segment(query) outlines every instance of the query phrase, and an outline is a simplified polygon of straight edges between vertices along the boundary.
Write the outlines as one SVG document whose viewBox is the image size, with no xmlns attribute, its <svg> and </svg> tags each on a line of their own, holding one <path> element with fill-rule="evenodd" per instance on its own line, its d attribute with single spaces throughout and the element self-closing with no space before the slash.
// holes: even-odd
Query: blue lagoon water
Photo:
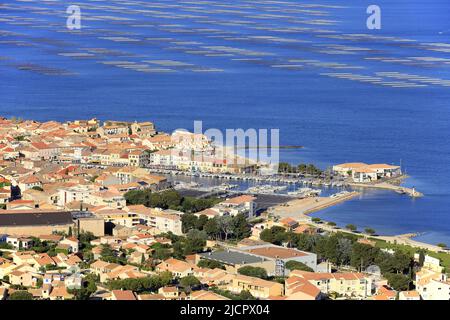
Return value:
<svg viewBox="0 0 450 320">
<path fill-rule="evenodd" d="M 377 1 L 382 13 L 382 30 L 368 30 L 366 25 L 368 1 L 218 1 L 186 1 L 178 0 L 140 1 L 82 0 L 71 3 L 81 6 L 82 29 L 70 31 L 66 27 L 66 3 L 62 1 L 7 1 L 0 3 L 0 115 L 45 121 L 95 117 L 102 119 L 153 120 L 161 131 L 169 131 L 179 128 L 193 129 L 193 120 L 203 120 L 203 128 L 279 128 L 281 144 L 302 145 L 304 149 L 281 151 L 282 160 L 294 163 L 313 162 L 324 168 L 336 163 L 351 161 L 401 164 L 411 177 L 405 183 L 425 193 L 426 197 L 415 199 L 385 191 L 365 191 L 361 197 L 320 212 L 315 215 L 342 224 L 353 223 L 362 229 L 369 226 L 383 234 L 420 232 L 419 240 L 431 243 L 444 242 L 450 244 L 450 144 L 450 85 L 450 5 L 447 0 L 413 1 Z"/>
</svg>

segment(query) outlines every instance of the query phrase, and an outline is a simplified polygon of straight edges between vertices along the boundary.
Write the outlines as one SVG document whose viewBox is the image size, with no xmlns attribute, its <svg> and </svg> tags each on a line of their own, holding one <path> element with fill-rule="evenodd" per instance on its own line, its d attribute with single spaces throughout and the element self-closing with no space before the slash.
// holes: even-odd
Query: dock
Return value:
<svg viewBox="0 0 450 320">
<path fill-rule="evenodd" d="M 156 168 L 148 166 L 144 168 L 151 174 L 158 174 L 170 176 L 177 176 L 177 175 L 190 177 L 207 178 L 220 179 L 225 180 L 246 181 L 270 183 L 297 184 L 332 187 L 346 187 L 350 185 L 342 180 L 333 181 L 318 177 L 305 175 L 302 177 L 292 174 L 293 175 L 278 174 L 268 175 L 246 174 L 234 174 L 199 172 L 181 171 L 183 170 Z"/>
</svg>

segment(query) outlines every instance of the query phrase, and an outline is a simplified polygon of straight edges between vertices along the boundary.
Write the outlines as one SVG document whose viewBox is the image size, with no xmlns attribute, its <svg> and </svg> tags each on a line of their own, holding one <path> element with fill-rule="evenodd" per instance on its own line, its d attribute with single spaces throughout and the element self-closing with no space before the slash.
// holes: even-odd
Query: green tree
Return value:
<svg viewBox="0 0 450 320">
<path fill-rule="evenodd" d="M 30 293 L 24 290 L 14 291 L 9 297 L 8 300 L 33 300 L 33 295 Z"/>
<path fill-rule="evenodd" d="M 122 253 L 117 253 L 108 246 L 110 245 L 102 245 L 101 256 L 101 258 L 100 259 L 106 262 L 113 263 L 124 264 L 126 263 L 126 259 L 122 256 L 120 256 L 118 255 Z"/>
<path fill-rule="evenodd" d="M 209 220 L 207 216 L 202 214 L 202 215 L 199 216 L 197 221 L 195 225 L 195 228 L 199 230 L 204 230 L 204 227 L 205 225 L 208 221 Z"/>
<path fill-rule="evenodd" d="M 180 208 L 183 212 L 190 213 L 196 213 L 211 207 L 221 201 L 221 199 L 217 198 L 206 198 L 199 199 L 192 197 L 184 197 L 181 202 L 181 208 Z"/>
<path fill-rule="evenodd" d="M 174 190 L 166 190 L 166 191 L 154 193 L 151 193 L 149 202 L 146 206 L 152 207 L 156 207 L 164 209 L 174 208 L 175 209 L 179 207 L 181 203 L 182 199 L 181 195 L 176 191 Z"/>
<path fill-rule="evenodd" d="M 365 233 L 369 235 L 374 235 L 376 233 L 374 229 L 370 228 L 365 228 Z"/>
<path fill-rule="evenodd" d="M 404 273 L 408 272 L 411 267 L 413 266 L 414 262 L 414 260 L 412 256 L 404 252 L 398 250 L 394 252 L 393 257 L 393 265 L 395 272 L 403 274 Z"/>
<path fill-rule="evenodd" d="M 421 268 L 424 264 L 425 258 L 426 253 L 425 250 L 421 249 L 419 252 L 419 259 L 418 263 Z"/>
<path fill-rule="evenodd" d="M 183 233 L 187 233 L 190 230 L 195 228 L 197 224 L 198 220 L 197 216 L 191 213 L 185 213 L 187 214 L 183 214 L 181 218 L 182 225 L 182 229 Z"/>
<path fill-rule="evenodd" d="M 186 289 L 185 290 L 189 292 L 189 290 L 190 292 L 192 287 L 200 285 L 202 283 L 194 276 L 186 276 L 182 278 L 181 278 L 179 282 L 182 287 Z"/>
<path fill-rule="evenodd" d="M 344 237 L 340 234 L 334 234 L 327 237 L 321 237 L 317 239 L 315 246 L 313 249 L 318 255 L 319 258 L 323 258 L 327 260 L 336 265 L 341 265 L 349 263 L 352 249 L 352 241 Z"/>
<path fill-rule="evenodd" d="M 217 237 L 220 232 L 219 226 L 216 218 L 211 218 L 213 219 L 209 219 L 205 224 L 203 229 L 207 234 L 209 238 L 216 239 Z"/>
<path fill-rule="evenodd" d="M 388 283 L 394 290 L 398 291 L 402 291 L 409 290 L 410 286 L 411 280 L 409 277 L 402 274 L 397 274 L 389 273 L 384 275 L 388 281 Z"/>
<path fill-rule="evenodd" d="M 37 288 L 41 288 L 43 284 L 43 280 L 42 278 L 38 278 L 36 282 L 36 286 Z"/>
<path fill-rule="evenodd" d="M 82 231 L 84 232 L 80 232 L 78 238 L 81 243 L 81 244 L 86 245 L 90 244 L 90 241 L 95 240 L 93 239 L 97 239 L 96 238 L 92 232 L 88 232 Z"/>
<path fill-rule="evenodd" d="M 208 268 L 213 269 L 217 268 L 221 269 L 225 269 L 225 266 L 221 263 L 217 261 L 214 260 L 202 259 L 198 262 L 197 266 L 201 268 Z"/>
<path fill-rule="evenodd" d="M 89 300 L 91 296 L 92 293 L 87 290 L 86 288 L 82 288 L 78 289 L 72 288 L 74 289 L 68 289 L 67 292 L 73 295 L 73 300 Z"/>
<path fill-rule="evenodd" d="M 150 196 L 150 192 L 146 190 L 146 191 L 137 190 L 133 190 L 128 192 L 124 194 L 127 204 L 132 205 L 142 204 L 143 205 L 147 205 L 149 201 Z"/>
<path fill-rule="evenodd" d="M 141 278 L 132 278 L 120 280 L 113 280 L 108 282 L 107 287 L 111 290 L 131 290 L 140 293 L 146 291 L 154 292 L 160 288 L 169 284 L 173 276 L 169 273 L 163 273 L 156 276 L 152 276 Z"/>
<path fill-rule="evenodd" d="M 222 216 L 218 218 L 217 217 L 217 221 L 220 232 L 224 235 L 224 240 L 227 241 L 229 236 L 231 235 L 233 231 L 232 218 L 229 216 Z"/>
<path fill-rule="evenodd" d="M 347 224 L 345 228 L 348 229 L 348 230 L 353 232 L 357 230 L 357 227 L 353 224 Z"/>
<path fill-rule="evenodd" d="M 344 237 L 340 237 L 338 240 L 338 244 L 337 248 L 338 252 L 338 265 L 346 265 L 350 264 L 351 257 L 353 244 L 352 240 Z"/>
<path fill-rule="evenodd" d="M 287 241 L 287 236 L 285 228 L 277 226 L 271 227 L 273 228 L 263 230 L 260 235 L 260 239 L 266 242 L 268 242 L 276 244 L 282 244 L 286 239 Z"/>
<path fill-rule="evenodd" d="M 185 255 L 201 252 L 205 246 L 206 244 L 207 235 L 205 231 L 201 231 L 194 229 L 193 229 L 188 232 L 186 236 L 185 249 Z"/>
<path fill-rule="evenodd" d="M 239 300 L 256 300 L 256 298 L 249 292 L 251 291 L 246 290 L 242 290 L 239 295 Z"/>
<path fill-rule="evenodd" d="M 295 243 L 298 249 L 311 252 L 316 252 L 316 248 L 317 242 L 320 240 L 319 236 L 314 235 L 302 234 L 297 234 L 296 237 Z"/>
<path fill-rule="evenodd" d="M 278 171 L 281 173 L 291 173 L 293 170 L 292 166 L 288 163 L 284 162 L 280 162 L 278 166 Z"/>
<path fill-rule="evenodd" d="M 352 249 L 350 260 L 350 264 L 361 271 L 369 266 L 373 264 L 376 258 L 379 253 L 379 249 L 365 244 L 358 243 L 354 243 Z"/>
<path fill-rule="evenodd" d="M 337 225 L 335 222 L 330 221 L 326 223 L 328 224 L 326 225 L 332 226 L 333 226 L 333 227 Z"/>
<path fill-rule="evenodd" d="M 267 273 L 265 269 L 260 267 L 246 266 L 245 266 L 238 269 L 238 273 L 243 275 L 260 278 L 263 279 L 267 279 L 268 277 Z"/>
<path fill-rule="evenodd" d="M 301 262 L 293 260 L 289 260 L 285 265 L 286 268 L 292 271 L 293 270 L 299 270 L 311 272 L 314 272 L 314 270 L 305 264 Z"/>
<path fill-rule="evenodd" d="M 237 214 L 233 219 L 232 217 L 232 232 L 237 240 L 239 240 L 243 239 L 247 237 L 251 234 L 251 229 L 245 217 L 242 213 Z"/>
</svg>

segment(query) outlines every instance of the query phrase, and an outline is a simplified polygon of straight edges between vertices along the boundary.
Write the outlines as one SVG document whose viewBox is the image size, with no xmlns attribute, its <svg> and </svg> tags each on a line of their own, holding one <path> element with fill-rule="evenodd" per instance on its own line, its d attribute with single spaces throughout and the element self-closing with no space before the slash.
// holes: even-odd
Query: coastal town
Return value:
<svg viewBox="0 0 450 320">
<path fill-rule="evenodd" d="M 450 300 L 450 282 L 446 277 L 450 266 L 450 256 L 445 245 L 435 246 L 416 242 L 408 236 L 380 236 L 371 227 L 361 231 L 354 225 L 339 227 L 334 222 L 322 220 L 309 214 L 357 197 L 366 189 L 380 188 L 397 192 L 401 196 L 422 197 L 421 192 L 399 185 L 404 176 L 400 166 L 388 164 L 342 163 L 323 171 L 311 164 L 280 164 L 277 174 L 261 175 L 266 165 L 229 151 L 215 144 L 205 135 L 178 130 L 171 133 L 159 132 L 153 122 L 101 121 L 97 119 L 58 122 L 0 118 L 0 300 L 323 300 Z M 323 187 L 335 190 L 329 195 L 322 195 Z M 253 183 L 240 188 L 238 184 L 249 181 Z"/>
</svg>

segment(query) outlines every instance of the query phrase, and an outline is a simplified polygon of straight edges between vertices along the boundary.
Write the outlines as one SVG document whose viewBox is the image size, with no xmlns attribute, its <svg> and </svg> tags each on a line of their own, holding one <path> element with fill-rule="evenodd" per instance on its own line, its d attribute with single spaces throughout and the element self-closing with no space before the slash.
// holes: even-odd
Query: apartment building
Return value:
<svg viewBox="0 0 450 320">
<path fill-rule="evenodd" d="M 136 215 L 139 219 L 140 223 L 157 229 L 161 232 L 171 232 L 177 235 L 182 235 L 182 226 L 181 217 L 183 213 L 178 211 L 172 210 L 165 210 L 152 208 L 148 208 L 142 205 L 137 205 L 133 206 L 127 206 L 125 210 Z"/>
<path fill-rule="evenodd" d="M 346 297 L 365 298 L 372 295 L 372 282 L 369 277 L 361 273 L 348 272 L 344 273 L 339 272 L 335 273 L 317 273 L 297 270 L 293 270 L 290 274 L 290 277 L 298 277 L 308 281 L 310 283 L 317 287 L 322 293 L 329 294 L 333 292 Z"/>
<path fill-rule="evenodd" d="M 317 255 L 313 253 L 303 251 L 293 248 L 287 248 L 270 244 L 263 244 L 265 245 L 260 245 L 244 247 L 240 248 L 241 251 L 249 253 L 256 256 L 263 257 L 272 261 L 275 267 L 274 275 L 279 276 L 286 276 L 289 274 L 289 270 L 284 267 L 288 261 L 295 261 L 300 262 L 304 264 L 314 270 L 318 269 L 317 268 Z"/>
<path fill-rule="evenodd" d="M 238 294 L 245 290 L 249 291 L 254 297 L 261 299 L 268 299 L 269 297 L 273 297 L 282 296 L 284 292 L 284 286 L 277 282 L 269 281 L 258 278 L 237 274 L 232 278 L 232 282 L 226 287 L 229 291 L 235 294 Z"/>
<path fill-rule="evenodd" d="M 124 226 L 130 228 L 140 223 L 138 216 L 134 213 L 119 209 L 109 208 L 104 208 L 101 210 L 95 211 L 94 213 L 97 217 L 101 217 L 105 223 L 110 224 Z"/>
</svg>

